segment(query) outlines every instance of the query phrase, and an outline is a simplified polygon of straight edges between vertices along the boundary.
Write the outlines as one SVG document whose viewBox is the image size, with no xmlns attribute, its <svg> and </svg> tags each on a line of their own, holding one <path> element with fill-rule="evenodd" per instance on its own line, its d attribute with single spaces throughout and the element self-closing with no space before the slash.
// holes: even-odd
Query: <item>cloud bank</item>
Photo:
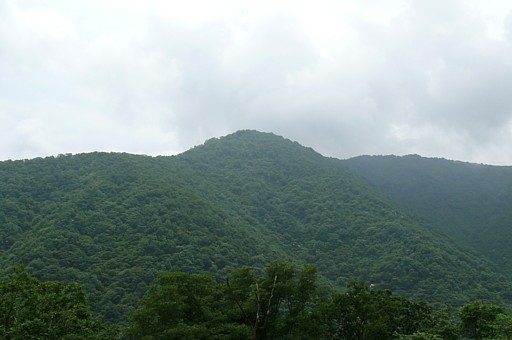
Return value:
<svg viewBox="0 0 512 340">
<path fill-rule="evenodd" d="M 385 5 L 377 1 L 286 1 L 277 3 L 270 1 L 118 1 L 65 1 L 5 0 L 0 6 L 0 159 L 14 159 L 99 150 L 151 154 L 175 154 L 213 137 L 248 128 L 274 132 L 314 148 L 325 155 L 343 158 L 364 154 L 417 154 L 486 163 L 512 165 L 512 101 L 509 93 L 512 88 L 512 5 L 507 1 L 388 1 Z"/>
</svg>

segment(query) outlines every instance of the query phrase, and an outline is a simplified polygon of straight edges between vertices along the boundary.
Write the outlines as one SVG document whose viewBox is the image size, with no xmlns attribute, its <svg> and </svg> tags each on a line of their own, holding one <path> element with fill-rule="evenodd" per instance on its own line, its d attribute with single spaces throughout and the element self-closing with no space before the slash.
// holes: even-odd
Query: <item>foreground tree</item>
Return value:
<svg viewBox="0 0 512 340">
<path fill-rule="evenodd" d="M 234 274 L 231 280 L 227 280 L 228 294 L 237 305 L 240 312 L 240 319 L 249 328 L 252 339 L 280 338 L 278 339 L 317 338 L 320 334 L 313 315 L 319 301 L 317 283 L 317 271 L 315 266 L 305 266 L 299 273 L 294 265 L 279 261 L 274 261 L 267 266 L 265 274 L 261 279 L 257 279 L 252 269 L 248 268 L 241 269 Z"/>
<path fill-rule="evenodd" d="M 457 340 L 460 338 L 459 333 L 459 324 L 457 319 L 450 307 L 447 306 L 440 309 L 434 313 L 433 318 L 433 325 L 429 331 L 430 333 L 435 334 L 439 336 L 445 340 Z"/>
<path fill-rule="evenodd" d="M 174 339 L 178 338 L 195 339 L 238 339 L 248 337 L 248 332 L 245 326 L 231 320 L 232 313 L 226 303 L 221 286 L 213 285 L 211 277 L 204 275 L 191 274 L 179 272 L 173 273 L 166 272 L 159 275 L 157 284 L 153 285 L 147 295 L 142 301 L 142 305 L 130 316 L 130 326 L 127 332 L 128 337 L 134 339 Z"/>
<path fill-rule="evenodd" d="M 111 338 L 115 337 L 104 325 L 92 321 L 90 312 L 82 288 L 74 283 L 68 285 L 56 282 L 42 282 L 32 277 L 24 271 L 18 268 L 5 279 L 0 279 L 0 338 L 5 339 L 88 339 Z"/>
<path fill-rule="evenodd" d="M 393 296 L 389 290 L 372 289 L 365 283 L 356 281 L 349 284 L 345 293 L 335 293 L 330 301 L 323 305 L 320 311 L 321 323 L 325 327 L 326 337 L 336 339 L 391 339 L 402 336 L 423 332 L 431 328 L 433 324 L 432 308 L 423 302 L 414 302 L 404 298 Z"/>
<path fill-rule="evenodd" d="M 403 297 L 393 295 L 391 291 L 378 289 L 359 281 L 349 283 L 345 292 L 339 293 L 321 294 L 317 284 L 316 267 L 306 266 L 299 271 L 293 264 L 282 262 L 272 262 L 267 267 L 264 274 L 259 277 L 252 268 L 242 268 L 222 283 L 214 283 L 210 276 L 184 273 L 160 273 L 157 284 L 153 285 L 137 310 L 131 315 L 127 336 L 133 339 L 172 339 L 176 338 L 197 339 L 360 339 L 456 340 L 464 336 L 476 339 L 509 339 L 512 335 L 512 319 L 500 307 L 478 303 L 466 305 L 459 310 L 460 324 L 448 306 L 435 312 L 426 302 L 416 302 Z"/>
<path fill-rule="evenodd" d="M 481 301 L 463 306 L 459 311 L 461 322 L 461 328 L 463 335 L 467 336 L 474 339 L 494 338 L 496 335 L 495 323 L 498 315 L 504 313 L 504 308 L 491 304 L 483 304 Z"/>
<path fill-rule="evenodd" d="M 495 332 L 495 339 L 505 340 L 506 339 L 512 339 L 512 315 L 504 314 L 498 314 L 496 317 L 494 324 Z"/>
<path fill-rule="evenodd" d="M 245 339 L 288 338 L 293 339 L 309 337 L 314 338 L 318 336 L 318 332 L 307 320 L 315 305 L 316 297 L 316 268 L 306 266 L 299 274 L 293 265 L 282 262 L 273 262 L 267 267 L 265 276 L 259 279 L 251 268 L 242 268 L 224 283 L 213 284 L 210 276 L 184 273 L 160 273 L 157 284 L 152 287 L 140 306 L 131 316 L 127 336 L 134 339 L 185 338 L 192 339 Z"/>
</svg>

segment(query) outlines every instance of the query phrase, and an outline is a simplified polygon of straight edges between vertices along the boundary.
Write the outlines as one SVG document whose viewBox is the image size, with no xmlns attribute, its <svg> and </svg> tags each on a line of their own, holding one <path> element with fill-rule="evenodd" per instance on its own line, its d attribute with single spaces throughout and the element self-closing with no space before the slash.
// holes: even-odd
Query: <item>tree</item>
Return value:
<svg viewBox="0 0 512 340">
<path fill-rule="evenodd" d="M 458 321 L 455 320 L 452 310 L 447 306 L 435 312 L 433 316 L 433 325 L 428 332 L 438 335 L 442 338 L 446 340 L 455 340 L 459 339 L 459 326 Z"/>
<path fill-rule="evenodd" d="M 305 338 L 318 336 L 318 327 L 312 327 L 313 320 L 312 315 L 318 299 L 317 286 L 317 271 L 315 266 L 306 266 L 298 273 L 294 265 L 281 261 L 273 261 L 266 268 L 265 275 L 258 280 L 251 268 L 244 268 L 235 272 L 231 279 L 227 280 L 228 293 L 240 311 L 240 318 L 250 331 L 252 339 L 278 338 L 283 339 Z"/>
<path fill-rule="evenodd" d="M 459 313 L 461 320 L 461 328 L 463 335 L 467 336 L 474 339 L 481 339 L 495 336 L 495 330 L 494 323 L 498 315 L 504 313 L 503 308 L 493 304 L 484 304 L 481 302 L 476 302 L 471 304 L 468 304 L 459 309 Z"/>
<path fill-rule="evenodd" d="M 495 332 L 495 339 L 504 339 L 502 340 L 508 339 L 512 339 L 512 315 L 504 314 L 498 314 L 496 317 L 494 324 Z"/>
<path fill-rule="evenodd" d="M 218 338 L 231 339 L 243 338 L 248 336 L 247 329 L 243 326 L 229 320 L 231 314 L 227 306 L 220 286 L 213 285 L 211 277 L 205 275 L 191 274 L 180 272 L 164 272 L 159 274 L 157 283 L 151 287 L 146 297 L 142 301 L 142 305 L 130 316 L 130 325 L 126 335 L 130 338 L 137 339 L 165 339 L 176 338 L 199 339 L 214 339 Z"/>
<path fill-rule="evenodd" d="M 335 293 L 330 301 L 324 304 L 320 310 L 322 322 L 326 327 L 327 337 L 338 339 L 391 339 L 401 335 L 409 335 L 424 331 L 432 325 L 432 308 L 423 302 L 414 302 L 404 298 L 393 296 L 390 291 L 371 288 L 363 282 L 355 281 L 349 283 L 345 293 Z"/>
<path fill-rule="evenodd" d="M 444 339 L 441 336 L 429 333 L 423 332 L 417 332 L 410 335 L 398 335 L 398 340 L 440 340 Z"/>
<path fill-rule="evenodd" d="M 106 338 L 108 332 L 104 325 L 92 321 L 88 306 L 82 288 L 75 284 L 64 284 L 56 282 L 42 282 L 32 277 L 22 269 L 17 268 L 7 278 L 0 280 L 0 337 L 4 339 L 88 339 L 101 338 L 103 333 Z"/>
</svg>

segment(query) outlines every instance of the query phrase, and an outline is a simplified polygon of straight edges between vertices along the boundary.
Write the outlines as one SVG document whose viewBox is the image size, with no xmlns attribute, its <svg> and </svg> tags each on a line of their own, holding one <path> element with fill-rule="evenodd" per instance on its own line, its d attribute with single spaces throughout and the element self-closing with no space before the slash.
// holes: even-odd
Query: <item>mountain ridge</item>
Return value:
<svg viewBox="0 0 512 340">
<path fill-rule="evenodd" d="M 345 165 L 366 179 L 409 210 L 427 219 L 441 230 L 461 244 L 467 245 L 484 254 L 499 266 L 508 277 L 512 274 L 512 267 L 507 259 L 512 258 L 507 242 L 512 236 L 511 228 L 512 214 L 512 166 L 496 166 L 437 159 L 410 157 L 382 156 L 367 157 L 363 156 L 344 161 Z"/>
<path fill-rule="evenodd" d="M 22 261 L 37 277 L 48 280 L 76 281 L 84 285 L 93 303 L 93 310 L 107 320 L 120 320 L 132 309 L 159 271 L 179 271 L 209 273 L 222 280 L 240 266 L 251 266 L 262 269 L 268 262 L 278 259 L 300 264 L 316 264 L 327 283 L 340 288 L 352 278 L 359 278 L 383 288 L 440 305 L 446 302 L 458 305 L 475 300 L 510 303 L 512 296 L 511 284 L 498 274 L 492 263 L 467 252 L 403 209 L 340 160 L 324 157 L 312 149 L 273 134 L 246 130 L 217 139 L 212 139 L 179 155 L 152 157 L 115 153 L 96 153 L 64 156 L 26 161 L 0 162 L 0 222 L 2 226 L 0 263 L 3 267 Z"/>
</svg>

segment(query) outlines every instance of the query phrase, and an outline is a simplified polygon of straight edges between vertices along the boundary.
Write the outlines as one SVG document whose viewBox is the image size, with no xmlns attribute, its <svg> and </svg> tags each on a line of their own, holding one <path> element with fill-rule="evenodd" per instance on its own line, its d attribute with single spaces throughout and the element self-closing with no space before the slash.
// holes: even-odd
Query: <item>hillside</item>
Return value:
<svg viewBox="0 0 512 340">
<path fill-rule="evenodd" d="M 404 157 L 388 156 L 366 156 L 358 157 L 342 162 L 347 166 L 376 186 L 393 199 L 411 211 L 427 220 L 440 230 L 450 236 L 459 244 L 477 250 L 493 261 L 504 274 L 512 279 L 512 249 L 509 242 L 512 238 L 512 167 L 494 166 L 451 161 L 443 159 L 424 158 L 414 155 Z"/>
<path fill-rule="evenodd" d="M 0 265 L 4 267 L 23 262 L 37 278 L 77 282 L 85 285 L 94 311 L 107 320 L 121 320 L 136 304 L 160 270 L 211 274 L 220 281 L 242 265 L 263 269 L 265 264 L 276 258 L 300 264 L 309 263 L 317 265 L 326 283 L 336 287 L 343 287 L 350 278 L 360 278 L 377 286 L 439 305 L 448 302 L 458 306 L 478 299 L 507 304 L 512 301 L 511 284 L 499 275 L 491 263 L 467 252 L 429 225 L 407 214 L 404 210 L 358 176 L 340 165 L 340 161 L 324 157 L 312 150 L 278 136 L 254 131 L 242 131 L 219 139 L 213 139 L 180 155 L 171 157 L 154 157 L 100 153 L 73 155 L 0 163 L 0 207 L 1 241 Z"/>
</svg>

